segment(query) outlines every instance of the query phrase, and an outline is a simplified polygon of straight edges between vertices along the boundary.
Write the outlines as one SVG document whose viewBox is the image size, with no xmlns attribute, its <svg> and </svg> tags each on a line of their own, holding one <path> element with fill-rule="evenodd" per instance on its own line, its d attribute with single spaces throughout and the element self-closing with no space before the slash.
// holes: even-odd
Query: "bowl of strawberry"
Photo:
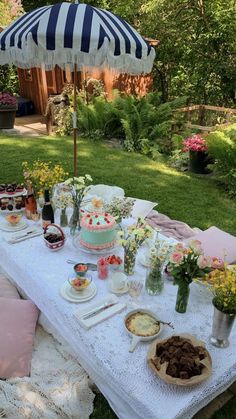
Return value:
<svg viewBox="0 0 236 419">
<path fill-rule="evenodd" d="M 84 277 L 88 270 L 88 268 L 87 264 L 83 263 L 76 263 L 78 264 L 74 265 L 74 271 L 78 277 Z"/>
<path fill-rule="evenodd" d="M 115 255 L 111 255 L 106 258 L 107 263 L 109 264 L 109 268 L 111 268 L 113 270 L 119 270 L 120 266 L 122 265 L 123 261 L 120 257 Z"/>
</svg>

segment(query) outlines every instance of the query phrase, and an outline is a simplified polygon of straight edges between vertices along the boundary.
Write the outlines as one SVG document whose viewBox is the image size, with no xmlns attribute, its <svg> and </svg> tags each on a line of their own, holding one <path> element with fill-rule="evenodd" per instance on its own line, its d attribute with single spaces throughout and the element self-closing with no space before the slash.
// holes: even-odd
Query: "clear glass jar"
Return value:
<svg viewBox="0 0 236 419">
<path fill-rule="evenodd" d="M 146 275 L 145 288 L 148 294 L 151 295 L 158 295 L 162 292 L 164 285 L 164 277 L 162 273 L 162 266 L 159 264 L 154 265 L 156 266 L 151 266 L 151 267 L 147 269 Z"/>
</svg>

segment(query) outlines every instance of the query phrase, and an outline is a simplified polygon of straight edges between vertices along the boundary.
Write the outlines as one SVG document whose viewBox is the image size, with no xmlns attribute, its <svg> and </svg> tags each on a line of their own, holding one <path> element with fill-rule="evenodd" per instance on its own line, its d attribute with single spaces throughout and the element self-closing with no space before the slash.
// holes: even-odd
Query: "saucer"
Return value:
<svg viewBox="0 0 236 419">
<path fill-rule="evenodd" d="M 107 281 L 109 291 L 115 294 L 123 294 L 127 293 L 129 288 L 128 286 L 128 282 L 126 282 L 124 286 L 120 289 L 117 289 L 112 286 L 112 281 L 110 280 Z"/>
<path fill-rule="evenodd" d="M 26 221 L 21 219 L 17 225 L 12 225 L 8 223 L 5 219 L 4 219 L 0 221 L 0 229 L 4 231 L 10 232 L 14 232 L 19 231 L 25 229 L 28 225 Z"/>
<path fill-rule="evenodd" d="M 95 283 L 93 282 L 84 290 L 79 292 L 75 290 L 71 286 L 67 280 L 62 286 L 60 289 L 60 293 L 62 297 L 68 301 L 72 302 L 79 303 L 85 302 L 91 299 L 96 295 L 97 291 L 97 287 Z"/>
<path fill-rule="evenodd" d="M 144 253 L 140 253 L 138 256 L 138 258 L 137 258 L 139 263 L 143 266 L 146 267 L 150 267 L 150 260 L 148 256 Z"/>
</svg>

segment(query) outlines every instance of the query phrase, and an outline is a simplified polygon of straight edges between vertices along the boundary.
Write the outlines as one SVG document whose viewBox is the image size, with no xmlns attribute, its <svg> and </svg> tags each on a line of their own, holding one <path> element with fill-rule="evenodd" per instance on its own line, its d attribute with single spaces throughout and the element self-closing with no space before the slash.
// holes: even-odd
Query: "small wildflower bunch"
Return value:
<svg viewBox="0 0 236 419">
<path fill-rule="evenodd" d="M 185 247 L 181 242 L 175 245 L 172 252 L 169 257 L 169 261 L 167 267 L 168 272 L 174 277 L 174 281 L 178 284 L 183 281 L 185 281 L 189 284 L 196 278 L 202 278 L 207 273 L 208 273 L 217 266 L 222 267 L 223 263 L 221 260 L 215 257 L 213 258 L 204 256 L 200 240 L 194 240 L 190 242 L 189 246 Z"/>
<path fill-rule="evenodd" d="M 130 198 L 126 198 L 114 197 L 110 203 L 106 205 L 105 210 L 115 218 L 117 222 L 121 222 L 123 217 L 124 219 L 129 217 L 132 211 L 135 200 L 135 199 Z"/>
<path fill-rule="evenodd" d="M 138 248 L 143 244 L 145 240 L 152 237 L 153 229 L 145 222 L 143 218 L 138 218 L 137 223 L 131 226 L 124 232 L 123 230 L 118 232 L 119 238 L 120 236 L 119 244 L 123 246 L 124 250 L 124 270 L 128 275 L 132 275 L 133 273 L 136 255 Z"/>
<path fill-rule="evenodd" d="M 153 229 L 145 222 L 143 218 L 138 218 L 137 222 L 136 224 L 129 227 L 128 228 L 126 232 L 122 231 L 118 232 L 118 234 L 120 237 L 120 245 L 121 245 L 125 248 L 133 249 L 134 251 L 138 249 L 144 242 L 147 239 L 152 237 Z"/>
<path fill-rule="evenodd" d="M 17 106 L 17 102 L 16 97 L 12 96 L 10 93 L 4 92 L 0 92 L 0 109 L 7 109 L 16 110 Z"/>
<path fill-rule="evenodd" d="M 236 314 L 236 264 L 231 267 L 224 263 L 223 269 L 216 269 L 211 272 L 207 278 L 208 283 L 212 285 L 210 288 L 214 295 L 213 302 L 216 308 L 221 311 L 228 314 Z"/>
<path fill-rule="evenodd" d="M 84 175 L 86 176 L 74 177 L 70 178 L 65 181 L 63 185 L 68 186 L 68 187 L 70 191 L 74 204 L 80 205 L 84 197 L 87 194 L 88 190 L 87 186 L 88 188 L 89 183 L 91 183 L 93 179 L 92 178 L 89 174 Z"/>
<path fill-rule="evenodd" d="M 167 260 L 172 247 L 173 246 L 168 245 L 165 241 L 160 240 L 156 240 L 156 241 L 153 247 L 151 247 L 150 252 L 149 261 L 150 259 L 150 265 L 152 268 L 157 267 L 163 267 L 164 264 Z"/>
<path fill-rule="evenodd" d="M 28 162 L 22 162 L 23 174 L 26 181 L 30 181 L 33 185 L 36 191 L 39 195 L 43 194 L 44 190 L 48 190 L 51 192 L 54 185 L 63 181 L 68 174 L 61 165 L 57 164 L 53 166 L 51 161 L 47 162 L 42 162 L 38 160 L 32 163 L 30 166 Z"/>
<path fill-rule="evenodd" d="M 60 194 L 54 195 L 52 201 L 56 208 L 62 209 L 66 209 L 68 207 L 73 205 L 73 202 L 72 197 L 70 192 L 63 192 L 63 190 Z"/>
<path fill-rule="evenodd" d="M 208 147 L 205 140 L 199 134 L 195 134 L 188 138 L 183 141 L 183 152 L 188 152 L 189 150 L 193 151 L 197 151 L 206 152 L 208 149 Z"/>
</svg>

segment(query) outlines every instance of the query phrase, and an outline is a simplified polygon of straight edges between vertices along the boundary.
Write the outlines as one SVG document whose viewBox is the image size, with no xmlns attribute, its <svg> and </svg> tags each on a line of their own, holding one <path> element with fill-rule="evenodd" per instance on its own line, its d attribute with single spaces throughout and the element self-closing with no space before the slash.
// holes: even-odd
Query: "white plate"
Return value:
<svg viewBox="0 0 236 419">
<path fill-rule="evenodd" d="M 145 253 L 140 253 L 137 258 L 138 262 L 143 266 L 146 267 L 150 267 L 150 261 L 148 257 Z"/>
<path fill-rule="evenodd" d="M 85 253 L 95 255 L 105 255 L 115 251 L 118 247 L 118 245 L 115 241 L 115 244 L 111 247 L 104 249 L 97 250 L 93 249 L 89 249 L 83 246 L 80 242 L 80 234 L 79 234 L 73 238 L 72 242 L 75 248 Z"/>
<path fill-rule="evenodd" d="M 97 287 L 95 283 L 93 282 L 90 284 L 88 288 L 80 292 L 74 290 L 71 286 L 67 280 L 62 286 L 60 290 L 60 293 L 62 297 L 68 301 L 72 302 L 79 303 L 85 302 L 91 299 L 96 295 L 97 291 Z"/>
<path fill-rule="evenodd" d="M 27 191 L 25 188 L 20 192 L 16 192 L 12 194 L 9 194 L 5 192 L 6 193 L 0 194 L 0 199 L 5 198 L 9 198 L 9 199 L 21 196 L 23 196 L 27 195 Z"/>
<path fill-rule="evenodd" d="M 113 288 L 112 283 L 112 281 L 110 280 L 108 280 L 107 283 L 109 291 L 115 294 L 123 294 L 127 293 L 129 288 L 128 286 L 128 282 L 127 281 L 123 288 L 119 289 L 120 290 Z"/>
<path fill-rule="evenodd" d="M 119 197 L 124 198 L 125 194 L 123 189 L 119 187 L 101 184 L 97 184 L 99 185 L 92 185 L 87 188 L 88 192 L 88 193 L 85 198 L 91 198 L 94 196 L 104 199 L 107 203 L 110 203 L 114 197 Z"/>
<path fill-rule="evenodd" d="M 18 224 L 14 226 L 13 226 L 10 224 L 4 219 L 0 221 L 0 229 L 4 231 L 10 232 L 14 232 L 19 231 L 25 229 L 28 225 L 26 221 L 24 220 L 20 220 Z"/>
<path fill-rule="evenodd" d="M 7 210 L 9 209 L 1 210 L 0 209 L 0 214 L 4 215 L 3 216 L 5 215 L 17 213 L 22 213 L 25 209 L 24 207 L 20 209 L 15 209 L 14 205 L 13 208 L 13 210 Z"/>
</svg>

